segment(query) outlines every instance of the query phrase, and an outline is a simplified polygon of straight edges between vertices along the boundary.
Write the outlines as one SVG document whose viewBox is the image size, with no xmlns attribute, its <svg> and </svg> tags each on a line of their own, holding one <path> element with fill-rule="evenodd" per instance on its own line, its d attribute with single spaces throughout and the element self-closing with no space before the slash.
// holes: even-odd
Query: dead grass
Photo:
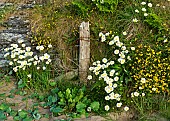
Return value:
<svg viewBox="0 0 170 121">
<path fill-rule="evenodd" d="M 70 4 L 71 0 L 51 0 L 51 5 L 44 6 L 44 8 L 38 8 L 38 7 L 30 11 L 27 11 L 27 13 L 31 22 L 31 28 L 32 32 L 36 35 L 38 33 L 44 32 L 44 38 L 50 37 L 52 40 L 52 44 L 55 46 L 59 56 L 62 61 L 61 63 L 62 63 L 63 68 L 67 69 L 71 68 L 73 58 L 73 50 L 71 49 L 72 45 L 67 44 L 69 40 L 73 38 L 73 34 L 78 33 L 74 31 L 78 31 L 80 23 L 84 20 L 78 16 L 72 16 L 68 14 L 70 14 L 64 6 Z M 108 30 L 115 30 L 123 29 L 120 27 L 124 27 L 124 29 L 131 33 L 128 37 L 128 40 L 134 39 L 136 35 L 140 35 L 145 34 L 144 38 L 142 38 L 138 40 L 138 44 L 144 41 L 141 40 L 145 39 L 150 38 L 150 32 L 149 28 L 142 23 L 137 26 L 134 26 L 133 23 L 128 24 L 126 24 L 126 22 L 128 23 L 128 19 L 121 25 L 120 26 L 121 19 L 119 23 L 116 17 L 102 16 L 104 17 L 97 15 L 99 14 L 95 14 L 86 19 L 90 21 L 91 27 L 92 27 L 97 29 L 91 32 L 97 31 L 95 32 L 97 33 L 100 29 L 98 28 L 102 27 Z M 157 1 L 153 1 L 154 6 L 158 3 L 163 6 L 164 4 L 166 7 L 163 14 L 161 11 L 162 11 L 162 7 L 161 10 L 157 11 L 162 17 L 169 14 L 170 13 L 170 9 L 168 9 L 170 2 L 164 1 L 162 2 L 161 0 Z M 49 16 L 53 16 L 54 12 L 58 10 L 61 10 L 62 12 L 56 14 L 56 18 L 53 18 L 56 26 L 51 29 L 47 29 L 45 28 L 46 24 L 51 22 L 49 21 L 51 21 Z M 96 46 L 96 44 L 93 44 L 92 48 L 98 48 L 96 52 L 95 50 L 92 50 L 92 56 L 99 52 L 100 50 L 100 57 L 98 58 L 102 57 L 103 53 L 104 52 L 106 48 L 104 47 L 102 51 L 101 47 L 102 48 L 101 46 Z M 167 17 L 164 17 L 167 28 L 169 28 L 170 24 L 169 26 L 170 21 L 169 16 L 165 16 Z M 39 0 L 38 2 L 44 2 L 43 0 Z M 29 0 L 26 0 L 22 2 L 26 2 Z M 75 39 L 75 44 L 76 42 L 76 37 Z M 22 0 L 18 0 L 19 2 Z M 109 17 L 110 20 L 108 20 Z"/>
<path fill-rule="evenodd" d="M 72 49 L 75 47 L 68 46 L 69 36 L 71 39 L 72 34 L 74 29 L 78 29 L 78 27 L 79 21 L 75 21 L 75 19 L 67 17 L 67 13 L 63 14 L 59 13 L 57 14 L 56 18 L 51 18 L 56 20 L 52 20 L 47 17 L 48 13 L 41 13 L 41 9 L 43 8 L 38 8 L 29 13 L 29 17 L 31 21 L 31 29 L 32 31 L 35 35 L 42 32 L 43 30 L 43 33 L 44 31 L 43 38 L 47 38 L 50 37 L 52 41 L 52 45 L 56 47 L 56 50 L 58 53 L 59 58 L 62 60 L 62 66 L 66 71 L 72 68 L 73 58 L 74 58 L 72 55 L 73 51 L 77 51 Z M 44 10 L 49 12 L 50 15 L 50 13 L 51 12 L 56 12 L 52 10 L 55 8 L 45 7 Z M 53 28 L 49 29 L 46 28 L 48 24 L 53 24 Z M 59 1 L 54 4 L 58 4 L 62 2 L 61 1 Z M 51 13 L 51 14 L 55 14 L 53 13 Z M 38 11 L 40 12 L 37 12 Z"/>
</svg>

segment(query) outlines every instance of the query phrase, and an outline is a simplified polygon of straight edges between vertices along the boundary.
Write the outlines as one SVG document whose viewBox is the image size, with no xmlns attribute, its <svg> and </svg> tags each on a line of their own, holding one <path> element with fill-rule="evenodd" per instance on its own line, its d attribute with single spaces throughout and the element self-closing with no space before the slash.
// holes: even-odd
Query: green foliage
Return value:
<svg viewBox="0 0 170 121">
<path fill-rule="evenodd" d="M 50 71 L 51 67 L 50 65 L 51 61 L 50 56 L 51 55 L 47 54 L 47 50 L 45 50 L 43 45 L 39 46 L 36 47 L 37 51 L 40 51 L 39 56 L 33 54 L 35 53 L 31 50 L 33 48 L 29 47 L 24 47 L 26 46 L 23 42 L 23 40 L 22 40 L 17 43 L 19 44 L 10 44 L 11 48 L 5 48 L 6 53 L 4 56 L 4 57 L 11 62 L 8 63 L 10 69 L 18 79 L 18 88 L 22 88 L 26 87 L 29 89 L 34 89 L 38 91 L 46 89 L 49 89 L 51 83 L 49 80 L 51 77 L 51 73 Z M 53 45 L 50 45 L 50 49 L 52 46 Z M 56 84 L 54 83 L 53 83 L 52 86 Z"/>
<path fill-rule="evenodd" d="M 27 121 L 38 120 L 42 117 L 41 116 L 38 112 L 37 110 L 27 110 L 29 111 L 24 110 L 20 110 L 13 115 L 13 119 L 16 121 L 22 120 L 23 121 Z"/>
<path fill-rule="evenodd" d="M 23 110 L 18 112 L 18 116 L 21 118 L 25 118 L 28 114 L 28 112 L 27 112 Z"/>
<path fill-rule="evenodd" d="M 6 114 L 11 112 L 11 108 L 9 107 L 10 106 L 4 103 L 3 103 L 1 104 L 0 105 L 0 120 L 5 120 L 6 118 Z"/>
<path fill-rule="evenodd" d="M 168 47 L 168 43 L 166 41 L 162 46 L 161 43 L 163 42 L 160 42 L 152 46 L 142 45 L 142 44 L 137 47 L 136 50 L 135 54 L 133 56 L 133 61 L 134 61 L 131 65 L 131 74 L 133 77 L 134 82 L 136 82 L 134 88 L 138 90 L 143 89 L 140 91 L 146 92 L 152 93 L 156 93 L 158 94 L 166 92 L 169 93 L 169 86 L 168 88 L 169 82 L 169 76 L 168 72 L 170 71 L 169 66 L 169 57 L 168 55 L 169 51 L 167 47 Z M 142 78 L 146 80 L 147 81 L 142 82 L 141 80 Z M 165 37 L 163 41 L 167 39 Z M 142 52 L 141 50 L 142 48 Z M 139 88 L 140 86 L 140 89 Z"/>
<path fill-rule="evenodd" d="M 93 78 L 89 81 L 90 83 L 88 91 L 83 88 L 76 87 L 64 80 L 62 83 L 56 82 L 50 82 L 49 86 L 55 87 L 57 85 L 61 89 L 55 88 L 48 95 L 42 96 L 38 94 L 33 95 L 32 97 L 37 97 L 41 101 L 45 101 L 44 108 L 49 108 L 53 116 L 57 116 L 63 114 L 73 117 L 77 117 L 81 115 L 87 115 L 88 112 L 99 112 L 103 114 L 108 111 L 105 107 L 109 105 L 111 111 L 123 110 L 122 108 L 118 108 L 117 104 L 121 102 L 125 105 L 126 104 L 133 109 L 139 114 L 138 118 L 143 119 L 139 116 L 146 116 L 146 112 L 153 113 L 151 112 L 162 111 L 160 113 L 169 119 L 169 112 L 168 99 L 162 96 L 162 94 L 166 94 L 170 92 L 169 89 L 170 84 L 169 83 L 169 38 L 168 29 L 166 30 L 164 23 L 169 23 L 167 18 L 156 13 L 154 9 L 159 9 L 153 6 L 160 2 L 152 0 L 154 2 L 152 7 L 147 6 L 150 0 L 143 5 L 141 4 L 142 0 L 123 0 L 74 0 L 64 6 L 59 4 L 58 6 L 52 5 L 40 7 L 38 12 L 41 12 L 41 17 L 37 19 L 42 19 L 40 27 L 35 26 L 31 29 L 35 29 L 32 41 L 35 45 L 39 45 L 44 44 L 46 48 L 53 40 L 57 44 L 58 38 L 62 40 L 61 43 L 66 41 L 71 43 L 78 38 L 78 27 L 81 21 L 85 19 L 90 20 L 91 44 L 93 49 L 91 51 L 91 61 L 94 61 L 93 66 L 96 69 L 92 69 L 93 74 Z M 30 111 L 21 110 L 23 111 L 12 112 L 16 120 L 32 120 L 34 119 L 39 120 L 41 116 L 37 111 Z M 33 85 L 44 86 L 44 81 L 49 81 L 47 73 L 34 73 L 36 69 L 34 69 L 32 75 L 36 81 Z M 30 81 L 26 76 L 31 73 L 19 73 L 15 76 L 22 77 L 18 81 L 18 87 L 22 88 L 26 86 L 26 82 Z M 4 105 L 0 105 L 0 119 L 6 119 L 5 113 L 6 114 L 10 108 L 4 108 Z M 101 30 L 102 35 L 98 40 L 98 34 Z M 130 51 L 130 47 L 134 46 L 134 52 Z M 58 31 L 63 35 L 59 36 L 55 33 Z M 144 77 L 146 82 L 145 84 L 141 82 Z M 119 53 L 115 54 L 114 50 L 119 50 Z M 138 21 L 134 23 L 133 18 L 136 18 Z M 62 27 L 67 23 L 68 28 Z M 105 41 L 105 43 L 101 43 L 97 40 Z M 62 29 L 68 30 L 70 32 L 62 31 Z M 124 52 L 122 46 L 126 46 Z M 104 57 L 104 60 L 96 62 Z M 160 5 L 162 6 L 164 2 L 161 1 Z M 136 8 L 140 12 L 135 12 Z M 106 30 L 111 30 L 114 32 L 109 32 Z M 122 35 L 122 31 L 127 34 Z M 116 41 L 120 38 L 121 42 Z M 113 46 L 106 45 L 110 43 Z M 58 50 L 63 48 L 59 46 Z M 27 93 L 18 93 L 24 95 Z M 164 12 L 166 14 L 166 9 L 165 7 Z M 142 10 L 142 8 L 146 8 L 146 10 Z M 114 74 L 110 74 L 111 70 Z M 130 93 L 134 95 L 130 97 Z M 115 39 L 116 35 L 119 38 Z M 63 45 L 67 47 L 68 49 L 68 45 Z M 31 82 L 27 85 L 30 86 Z M 67 67 L 69 71 L 71 69 Z M 70 58 L 66 56 L 65 58 Z"/>
<path fill-rule="evenodd" d="M 83 115 L 87 115 L 87 108 L 90 107 L 92 111 L 97 112 L 99 108 L 99 102 L 93 101 L 95 102 L 91 102 L 91 100 L 87 98 L 87 96 L 85 94 L 85 87 L 84 87 L 80 89 L 78 88 L 72 88 L 74 89 L 68 88 L 64 91 L 59 91 L 58 88 L 52 90 L 50 94 L 47 98 L 46 103 L 42 106 L 46 107 L 50 107 L 50 111 L 56 116 L 60 114 L 66 114 L 71 113 L 70 115 L 71 117 L 75 117 Z"/>
<path fill-rule="evenodd" d="M 99 11 L 106 12 L 110 12 L 108 13 L 112 12 L 111 13 L 115 12 L 115 11 L 117 8 L 117 6 L 119 2 L 119 0 L 92 0 L 93 4 L 97 7 Z"/>
<path fill-rule="evenodd" d="M 168 112 L 170 108 L 170 103 L 168 101 L 168 96 L 164 94 L 164 95 L 160 96 L 162 95 L 148 95 L 136 97 L 132 97 L 131 105 L 134 106 L 135 110 L 139 113 L 138 115 L 138 119 L 142 121 L 144 120 L 148 120 L 148 118 L 152 118 L 152 116 L 148 116 L 150 112 L 154 111 L 156 112 L 158 117 L 155 118 L 158 119 L 158 121 L 162 114 L 163 116 L 164 114 L 165 119 L 166 119 L 170 118 L 168 116 L 169 112 Z"/>
<path fill-rule="evenodd" d="M 87 99 L 84 95 L 84 90 L 82 89 L 78 90 L 77 88 L 71 89 L 67 88 L 65 92 L 61 92 L 61 90 L 58 94 L 58 96 L 60 99 L 58 103 L 63 109 L 70 111 L 74 110 L 75 106 L 76 108 L 77 103 L 86 101 Z"/>
<path fill-rule="evenodd" d="M 13 110 L 12 109 L 9 105 L 10 104 L 2 103 L 0 106 L 0 120 L 6 120 L 7 118 L 7 116 L 12 116 L 15 121 L 21 121 L 19 120 L 26 121 L 31 121 L 35 119 L 35 120 L 39 120 L 41 117 L 41 116 L 38 112 L 37 110 L 32 110 L 34 111 L 30 110 L 31 111 L 21 110 L 17 111 Z"/>
<path fill-rule="evenodd" d="M 72 9 L 75 13 L 83 17 L 90 17 L 90 13 L 95 12 L 93 11 L 97 11 L 107 13 L 112 13 L 116 11 L 117 7 L 117 6 L 119 2 L 118 0 L 94 0 L 90 1 L 86 0 L 77 1 L 79 0 L 74 0 L 72 3 L 73 6 Z"/>
<path fill-rule="evenodd" d="M 83 1 L 73 1 L 72 4 L 75 12 L 79 14 L 77 15 L 83 16 L 87 16 L 90 9 L 87 4 L 88 3 L 86 3 Z"/>
<path fill-rule="evenodd" d="M 164 30 L 163 23 L 163 22 L 159 16 L 154 13 L 150 13 L 148 17 L 146 18 L 145 22 L 151 27 L 159 31 L 160 31 Z"/>
<path fill-rule="evenodd" d="M 6 15 L 13 10 L 14 7 L 13 6 L 9 4 L 10 5 L 5 5 L 5 6 L 0 8 L 0 23 L 4 22 L 2 20 L 4 19 L 5 15 Z"/>
<path fill-rule="evenodd" d="M 90 106 L 92 110 L 93 109 L 94 111 L 98 111 L 98 110 L 100 106 L 99 102 L 93 101 L 95 102 L 92 102 Z"/>
</svg>

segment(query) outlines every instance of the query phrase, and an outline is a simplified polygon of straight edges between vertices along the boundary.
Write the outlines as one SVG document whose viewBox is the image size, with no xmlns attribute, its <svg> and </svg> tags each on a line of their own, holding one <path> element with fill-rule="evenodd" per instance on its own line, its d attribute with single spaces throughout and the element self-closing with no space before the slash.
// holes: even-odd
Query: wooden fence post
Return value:
<svg viewBox="0 0 170 121">
<path fill-rule="evenodd" d="M 82 22 L 79 29 L 80 33 L 79 34 L 80 40 L 79 59 L 79 76 L 81 82 L 82 80 L 84 84 L 87 84 L 87 76 L 89 67 L 90 59 L 90 35 L 89 22 Z"/>
</svg>

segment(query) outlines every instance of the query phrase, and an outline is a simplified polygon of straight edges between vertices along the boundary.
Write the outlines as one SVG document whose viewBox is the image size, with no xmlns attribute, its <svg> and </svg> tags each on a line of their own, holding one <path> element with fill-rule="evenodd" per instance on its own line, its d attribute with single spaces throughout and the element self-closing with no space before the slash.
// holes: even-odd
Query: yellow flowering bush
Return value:
<svg viewBox="0 0 170 121">
<path fill-rule="evenodd" d="M 169 57 L 170 51 L 168 48 L 168 46 L 163 45 L 163 49 L 161 48 L 159 44 L 158 43 L 154 49 L 154 46 L 139 44 L 141 45 L 137 46 L 133 59 L 134 59 L 134 63 L 130 65 L 132 69 L 131 74 L 135 82 L 135 87 L 133 87 L 139 91 L 140 89 L 141 91 L 142 92 L 157 93 L 162 93 L 167 92 L 169 95 L 170 93 L 169 86 L 170 82 L 170 78 L 169 74 L 170 70 L 170 66 L 169 64 L 170 60 Z"/>
</svg>

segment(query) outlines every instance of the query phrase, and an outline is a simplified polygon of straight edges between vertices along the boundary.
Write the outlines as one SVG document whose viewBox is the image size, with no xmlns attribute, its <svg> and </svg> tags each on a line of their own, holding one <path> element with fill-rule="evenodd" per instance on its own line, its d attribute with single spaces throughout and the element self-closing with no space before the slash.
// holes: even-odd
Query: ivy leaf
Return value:
<svg viewBox="0 0 170 121">
<path fill-rule="evenodd" d="M 90 107 L 95 111 L 97 111 L 98 110 L 100 105 L 99 102 L 97 102 L 95 101 L 91 103 Z"/>
</svg>

